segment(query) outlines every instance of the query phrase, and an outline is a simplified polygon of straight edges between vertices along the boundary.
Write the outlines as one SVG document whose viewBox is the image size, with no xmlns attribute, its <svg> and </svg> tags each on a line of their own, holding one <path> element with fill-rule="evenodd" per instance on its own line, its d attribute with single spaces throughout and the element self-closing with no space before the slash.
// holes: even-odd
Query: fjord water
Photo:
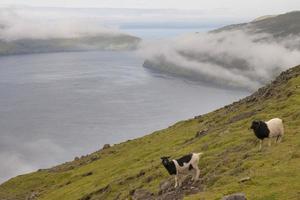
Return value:
<svg viewBox="0 0 300 200">
<path fill-rule="evenodd" d="M 0 182 L 18 174 L 55 165 L 81 155 L 89 153 L 99 149 L 106 143 L 116 143 L 141 136 L 166 127 L 180 120 L 186 119 L 207 112 L 245 96 L 249 92 L 218 89 L 172 77 L 148 71 L 142 67 L 143 61 L 132 52 L 74 52 L 70 53 L 56 53 L 8 56 L 0 57 Z"/>
</svg>

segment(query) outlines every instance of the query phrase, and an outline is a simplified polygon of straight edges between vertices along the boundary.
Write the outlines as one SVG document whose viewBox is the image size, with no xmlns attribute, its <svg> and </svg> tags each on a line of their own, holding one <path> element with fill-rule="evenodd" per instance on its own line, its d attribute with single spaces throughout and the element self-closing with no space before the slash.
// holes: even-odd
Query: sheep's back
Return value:
<svg viewBox="0 0 300 200">
<path fill-rule="evenodd" d="M 281 119 L 279 118 L 276 118 L 272 119 L 266 122 L 267 125 L 269 130 L 270 130 L 269 137 L 275 137 L 281 135 L 283 135 L 284 134 L 283 123 Z"/>
</svg>

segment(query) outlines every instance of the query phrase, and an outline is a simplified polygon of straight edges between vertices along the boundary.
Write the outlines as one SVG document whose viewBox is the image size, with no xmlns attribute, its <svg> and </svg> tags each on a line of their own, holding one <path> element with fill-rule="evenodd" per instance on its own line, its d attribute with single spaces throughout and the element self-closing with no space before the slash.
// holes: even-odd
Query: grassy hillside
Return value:
<svg viewBox="0 0 300 200">
<path fill-rule="evenodd" d="M 13 178 L 0 186 L 0 199 L 13 200 L 24 199 L 61 200 L 130 199 L 135 189 L 142 188 L 152 192 L 155 199 L 164 194 L 159 189 L 160 183 L 166 180 L 172 180 L 160 163 L 160 156 L 169 155 L 173 158 L 191 152 L 204 152 L 199 165 L 201 172 L 201 181 L 192 187 L 188 183 L 186 187 L 197 188 L 196 192 L 169 189 L 169 192 L 182 195 L 186 193 L 184 198 L 189 200 L 196 199 L 210 200 L 219 199 L 224 195 L 236 192 L 244 192 L 250 200 L 265 200 L 300 199 L 300 175 L 299 171 L 300 161 L 300 65 L 283 73 L 273 82 L 250 96 L 244 99 L 210 113 L 177 123 L 169 128 L 155 132 L 147 136 L 115 145 L 113 147 L 98 151 L 50 169 L 47 169 Z M 255 119 L 267 120 L 274 117 L 279 117 L 284 119 L 286 134 L 281 144 L 273 144 L 270 149 L 266 143 L 260 153 L 258 150 L 258 142 L 249 128 L 251 121 Z M 248 181 L 240 182 L 244 177 L 250 177 Z M 202 132 L 195 137 L 198 131 Z"/>
</svg>

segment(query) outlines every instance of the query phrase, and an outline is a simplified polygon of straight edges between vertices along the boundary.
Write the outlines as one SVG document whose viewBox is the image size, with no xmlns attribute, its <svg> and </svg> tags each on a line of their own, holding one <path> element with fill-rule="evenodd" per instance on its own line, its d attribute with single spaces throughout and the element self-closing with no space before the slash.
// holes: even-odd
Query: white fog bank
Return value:
<svg viewBox="0 0 300 200">
<path fill-rule="evenodd" d="M 181 76 L 195 80 L 226 87 L 241 88 L 253 90 L 267 83 L 284 70 L 299 64 L 300 62 L 300 52 L 293 41 L 299 41 L 299 37 L 287 38 L 283 40 L 275 40 L 271 35 L 265 34 L 249 34 L 242 31 L 226 31 L 217 33 L 194 33 L 171 39 L 152 42 L 143 43 L 138 53 L 143 56 L 146 61 L 143 66 L 153 69 Z"/>
</svg>

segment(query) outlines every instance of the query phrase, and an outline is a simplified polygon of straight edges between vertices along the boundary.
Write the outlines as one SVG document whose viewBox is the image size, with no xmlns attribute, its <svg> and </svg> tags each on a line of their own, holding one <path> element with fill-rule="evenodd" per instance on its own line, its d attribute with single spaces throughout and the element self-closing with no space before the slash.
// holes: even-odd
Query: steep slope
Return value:
<svg viewBox="0 0 300 200">
<path fill-rule="evenodd" d="M 270 84 L 260 89 L 252 95 L 232 104 L 219 109 L 210 113 L 177 123 L 169 128 L 155 132 L 147 136 L 115 145 L 109 148 L 104 149 L 55 167 L 16 177 L 8 181 L 0 186 L 0 199 L 12 200 L 25 199 L 57 200 L 61 199 L 68 200 L 125 199 L 142 192 L 149 195 L 141 199 L 161 198 L 166 199 L 219 199 L 224 195 L 236 192 L 244 192 L 250 200 L 299 199 L 300 181 L 299 167 L 300 163 L 300 65 L 283 73 Z M 170 185 L 172 180 L 160 163 L 160 156 L 169 155 L 174 158 L 190 152 L 204 152 L 199 165 L 201 172 L 201 181 L 193 185 L 186 181 L 185 188 L 174 191 Z M 258 143 L 249 127 L 252 120 L 257 119 L 267 120 L 274 117 L 281 117 L 284 121 L 286 133 L 282 143 L 269 147 L 265 144 L 261 152 L 258 151 Z M 167 186 L 159 186 L 162 181 Z M 247 176 L 246 181 L 239 181 Z"/>
</svg>

